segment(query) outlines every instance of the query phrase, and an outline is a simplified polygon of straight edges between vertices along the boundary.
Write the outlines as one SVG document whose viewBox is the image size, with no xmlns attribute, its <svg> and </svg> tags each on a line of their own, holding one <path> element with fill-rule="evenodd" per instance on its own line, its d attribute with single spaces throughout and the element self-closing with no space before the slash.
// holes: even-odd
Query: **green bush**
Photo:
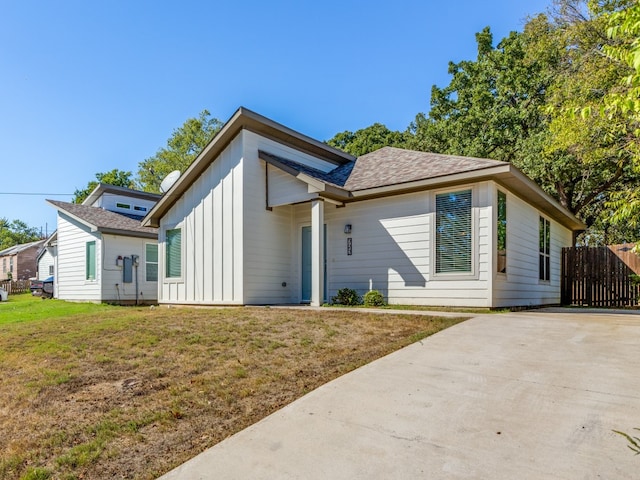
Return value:
<svg viewBox="0 0 640 480">
<path fill-rule="evenodd" d="M 383 295 L 379 291 L 375 290 L 371 290 L 364 295 L 364 306 L 375 307 L 385 306 L 386 304 Z"/>
<path fill-rule="evenodd" d="M 341 288 L 337 293 L 331 300 L 332 304 L 336 304 L 348 306 L 353 306 L 362 304 L 362 299 L 354 289 L 346 288 Z"/>
</svg>

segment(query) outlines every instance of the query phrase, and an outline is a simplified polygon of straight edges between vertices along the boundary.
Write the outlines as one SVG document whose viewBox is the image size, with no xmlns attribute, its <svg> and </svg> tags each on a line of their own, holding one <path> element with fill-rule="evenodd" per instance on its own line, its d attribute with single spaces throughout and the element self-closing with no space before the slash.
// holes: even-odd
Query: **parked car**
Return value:
<svg viewBox="0 0 640 480">
<path fill-rule="evenodd" d="M 0 301 L 7 301 L 8 299 L 8 293 L 4 288 L 0 288 Z"/>
<path fill-rule="evenodd" d="M 44 280 L 35 280 L 31 281 L 30 291 L 33 296 L 40 296 L 43 298 L 52 298 L 53 294 L 53 285 L 54 277 L 52 276 Z"/>
</svg>

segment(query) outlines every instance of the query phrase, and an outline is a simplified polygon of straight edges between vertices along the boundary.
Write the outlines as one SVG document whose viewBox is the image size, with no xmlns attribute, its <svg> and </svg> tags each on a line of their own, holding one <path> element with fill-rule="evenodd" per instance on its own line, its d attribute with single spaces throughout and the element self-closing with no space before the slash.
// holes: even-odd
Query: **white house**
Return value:
<svg viewBox="0 0 640 480">
<path fill-rule="evenodd" d="M 99 184 L 82 204 L 77 204 L 51 200 L 46 201 L 58 210 L 57 221 L 54 291 L 56 298 L 73 301 L 104 302 L 126 304 L 155 303 L 157 299 L 158 250 L 156 229 L 142 227 L 140 221 L 159 199 L 160 195 L 103 184 Z"/>
<path fill-rule="evenodd" d="M 37 255 L 36 259 L 37 265 L 37 280 L 44 280 L 55 275 L 57 234 L 55 232 L 47 238 Z"/>
<path fill-rule="evenodd" d="M 143 220 L 143 225 L 159 228 L 160 271 L 158 301 L 167 304 L 244 304 L 323 303 L 344 286 L 364 293 L 372 288 L 381 291 L 389 303 L 400 304 L 491 307 L 557 304 L 560 300 L 560 248 L 572 245 L 573 233 L 584 228 L 583 224 L 512 165 L 499 161 L 409 151 L 390 147 L 356 158 L 241 107 Z"/>
</svg>

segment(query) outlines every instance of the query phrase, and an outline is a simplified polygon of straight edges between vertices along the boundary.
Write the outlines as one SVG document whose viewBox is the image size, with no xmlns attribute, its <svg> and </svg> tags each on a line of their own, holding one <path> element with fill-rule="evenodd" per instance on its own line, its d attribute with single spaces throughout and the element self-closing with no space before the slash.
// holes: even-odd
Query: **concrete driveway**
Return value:
<svg viewBox="0 0 640 480">
<path fill-rule="evenodd" d="M 640 427 L 640 315 L 549 310 L 479 316 L 372 363 L 323 386 L 254 425 L 229 438 L 161 478 L 165 479 L 520 479 L 615 479 L 640 478 L 640 457 L 627 448 L 627 440 L 611 431 L 620 430 L 640 436 L 633 428 Z"/>
</svg>

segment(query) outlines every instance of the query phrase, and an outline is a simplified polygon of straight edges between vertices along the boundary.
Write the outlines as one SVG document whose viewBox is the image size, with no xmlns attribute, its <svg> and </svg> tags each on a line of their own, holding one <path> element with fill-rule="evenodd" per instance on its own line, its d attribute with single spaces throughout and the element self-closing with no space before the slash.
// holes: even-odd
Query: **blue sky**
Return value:
<svg viewBox="0 0 640 480">
<path fill-rule="evenodd" d="M 155 154 L 177 127 L 206 108 L 223 122 L 241 105 L 322 141 L 341 131 L 361 129 L 378 121 L 393 129 L 404 130 L 419 112 L 428 112 L 431 85 L 446 86 L 448 62 L 476 58 L 474 33 L 490 25 L 497 41 L 513 30 L 522 30 L 526 17 L 547 10 L 551 0 L 348 1 L 255 1 L 231 2 L 187 0 L 173 1 L 0 0 L 0 217 L 23 220 L 32 227 L 55 229 L 56 211 L 45 203 L 46 197 L 70 202 L 71 194 L 95 178 L 95 174 L 116 168 L 137 173 L 139 162 Z"/>
</svg>

